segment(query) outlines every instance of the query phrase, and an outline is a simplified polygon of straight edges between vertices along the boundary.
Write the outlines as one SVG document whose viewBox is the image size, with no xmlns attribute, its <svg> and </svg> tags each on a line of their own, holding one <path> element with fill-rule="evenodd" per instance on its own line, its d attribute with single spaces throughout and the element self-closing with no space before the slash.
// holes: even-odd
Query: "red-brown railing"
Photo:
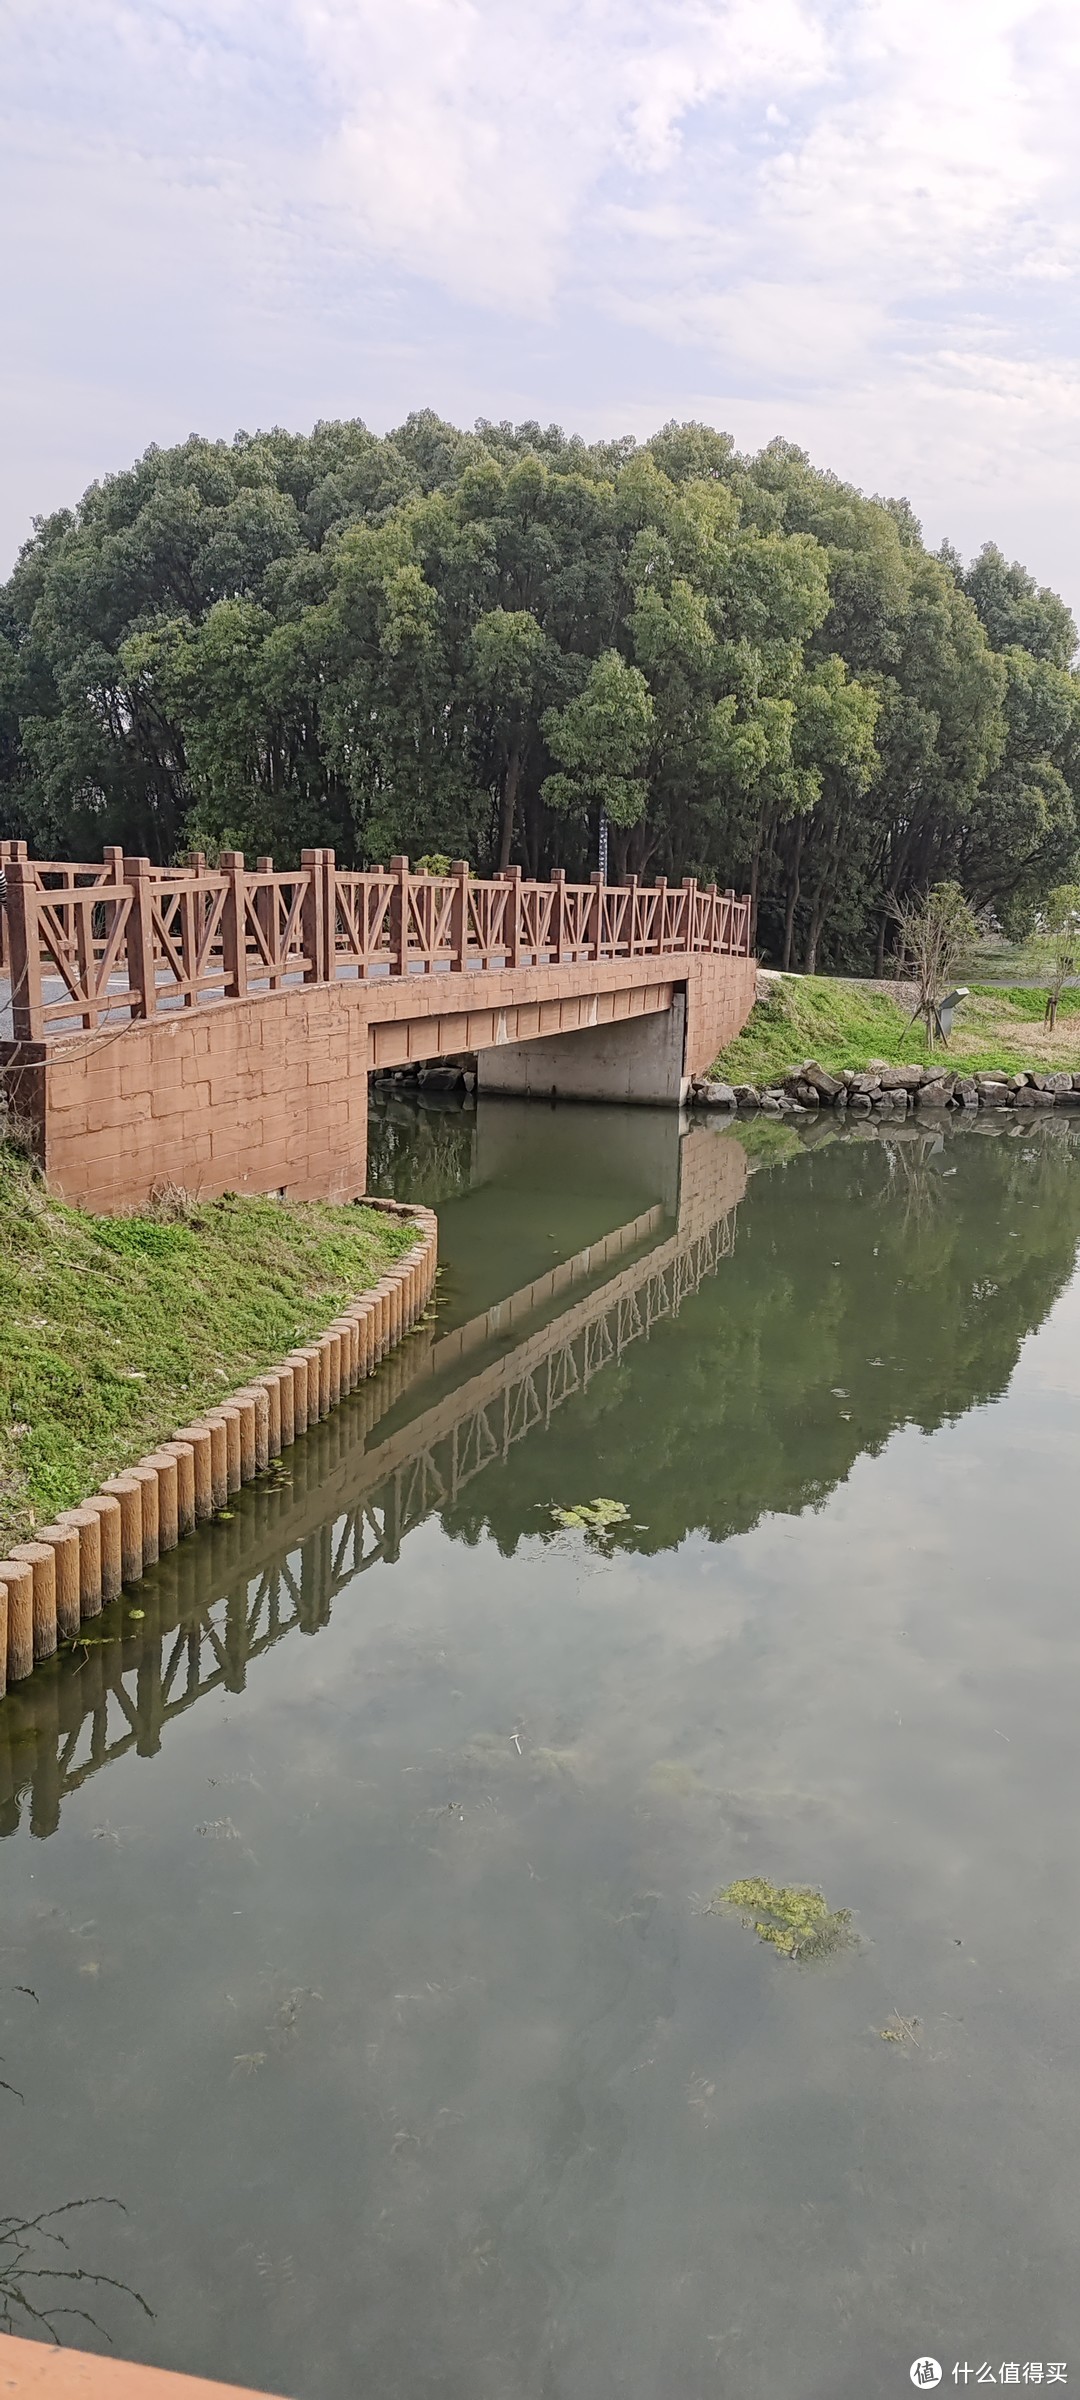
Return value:
<svg viewBox="0 0 1080 2400">
<path fill-rule="evenodd" d="M 30 860 L 23 844 L 5 843 L 0 851 L 7 877 L 6 956 L 14 1040 L 33 1040 L 282 988 L 293 983 L 583 963 L 662 954 L 750 955 L 750 902 L 695 882 L 609 885 L 596 874 L 588 884 L 569 884 L 560 870 L 545 884 L 525 881 L 517 867 L 492 880 L 476 880 L 460 861 L 447 876 L 414 875 L 404 857 L 365 872 L 340 869 L 331 850 L 306 850 L 299 870 L 279 872 L 266 857 L 249 870 L 241 853 L 225 853 L 213 870 L 199 856 L 183 867 L 161 868 L 112 848 L 99 866 Z"/>
</svg>

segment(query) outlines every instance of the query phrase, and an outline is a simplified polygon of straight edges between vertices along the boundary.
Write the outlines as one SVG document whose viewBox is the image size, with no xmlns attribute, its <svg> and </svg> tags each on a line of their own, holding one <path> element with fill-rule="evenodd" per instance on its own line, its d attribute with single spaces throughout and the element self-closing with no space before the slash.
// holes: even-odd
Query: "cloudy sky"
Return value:
<svg viewBox="0 0 1080 2400">
<path fill-rule="evenodd" d="M 671 416 L 702 416 L 753 448 L 779 431 L 864 488 L 909 496 L 933 542 L 948 534 L 968 553 L 990 535 L 1080 607 L 1079 0 L 0 0 L 0 118 L 5 300 L 0 365 L 0 572 L 38 513 L 66 502 L 154 441 L 356 414 L 381 431 L 424 404 L 466 424 L 481 415 L 555 419 L 586 434 L 646 433 Z"/>
</svg>

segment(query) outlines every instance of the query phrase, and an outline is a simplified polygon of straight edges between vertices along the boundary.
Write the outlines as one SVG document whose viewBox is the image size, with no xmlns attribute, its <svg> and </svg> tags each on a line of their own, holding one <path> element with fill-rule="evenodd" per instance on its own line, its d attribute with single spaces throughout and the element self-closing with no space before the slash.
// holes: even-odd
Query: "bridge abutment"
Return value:
<svg viewBox="0 0 1080 2400">
<path fill-rule="evenodd" d="M 679 1107 L 686 1094 L 686 994 L 677 990 L 669 1007 L 645 1015 L 477 1052 L 477 1090 L 483 1094 Z"/>
</svg>

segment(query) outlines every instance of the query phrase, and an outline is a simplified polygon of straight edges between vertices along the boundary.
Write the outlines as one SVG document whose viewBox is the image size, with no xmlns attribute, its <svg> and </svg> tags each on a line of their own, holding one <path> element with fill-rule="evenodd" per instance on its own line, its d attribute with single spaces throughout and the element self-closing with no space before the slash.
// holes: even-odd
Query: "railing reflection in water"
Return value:
<svg viewBox="0 0 1080 2400">
<path fill-rule="evenodd" d="M 442 1341 L 431 1327 L 418 1333 L 338 1411 L 296 1443 L 277 1472 L 235 1499 L 232 1521 L 216 1523 L 169 1555 L 138 1587 L 143 1620 L 132 1626 L 124 1598 L 95 1622 L 92 1636 L 0 1704 L 0 1833 L 16 1833 L 29 1810 L 30 1831 L 43 1839 L 56 1829 L 64 1799 L 109 1763 L 131 1752 L 152 1757 L 169 1723 L 210 1692 L 242 1692 L 250 1667 L 292 1631 L 313 1635 L 329 1622 L 333 1602 L 373 1564 L 396 1562 L 406 1536 L 535 1430 L 665 1318 L 673 1317 L 734 1249 L 737 1201 L 745 1182 L 745 1154 L 734 1141 L 721 1145 L 732 1170 L 681 1200 L 679 1227 L 658 1240 L 669 1220 L 655 1207 Z M 467 1359 L 531 1321 L 533 1326 L 514 1347 L 467 1374 Z M 426 1407 L 414 1407 L 424 1385 L 449 1374 L 461 1378 Z M 582 1282 L 590 1287 L 547 1323 L 536 1319 Z M 388 1432 L 384 1423 L 408 1396 L 414 1411 Z M 712 1140 L 693 1142 L 694 1152 L 721 1152 Z M 636 1252 L 627 1266 L 607 1274 L 616 1258 Z"/>
</svg>

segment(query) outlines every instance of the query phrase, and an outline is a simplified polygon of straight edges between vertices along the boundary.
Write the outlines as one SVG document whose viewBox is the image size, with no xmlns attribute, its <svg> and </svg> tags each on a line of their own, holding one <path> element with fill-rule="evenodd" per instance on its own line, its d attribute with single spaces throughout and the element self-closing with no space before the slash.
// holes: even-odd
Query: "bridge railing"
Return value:
<svg viewBox="0 0 1080 2400">
<path fill-rule="evenodd" d="M 25 844 L 5 843 L 0 850 L 8 885 L 3 965 L 10 979 L 13 1039 L 34 1041 L 300 984 L 390 976 L 560 966 L 663 954 L 750 955 L 750 902 L 695 882 L 609 885 L 597 874 L 586 884 L 570 884 L 561 870 L 546 883 L 526 881 L 517 867 L 489 880 L 475 878 L 461 861 L 446 876 L 415 875 L 404 856 L 368 871 L 343 870 L 330 849 L 305 849 L 299 869 L 278 871 L 267 857 L 249 869 L 241 852 L 225 852 L 214 869 L 200 856 L 166 869 L 112 847 L 97 864 L 29 859 Z"/>
</svg>

